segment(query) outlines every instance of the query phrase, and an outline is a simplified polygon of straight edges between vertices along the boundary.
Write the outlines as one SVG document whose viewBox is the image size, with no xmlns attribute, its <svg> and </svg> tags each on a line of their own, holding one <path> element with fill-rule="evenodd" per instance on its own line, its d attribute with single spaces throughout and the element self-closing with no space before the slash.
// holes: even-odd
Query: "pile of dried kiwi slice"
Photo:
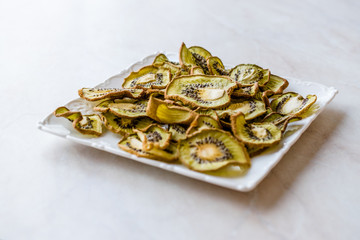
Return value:
<svg viewBox="0 0 360 240">
<path fill-rule="evenodd" d="M 103 126 L 121 137 L 118 145 L 121 149 L 137 156 L 170 162 L 180 161 L 186 166 L 196 171 L 213 171 L 228 165 L 236 165 L 246 168 L 251 164 L 251 157 L 280 142 L 289 122 L 299 120 L 316 101 L 316 95 L 302 96 L 294 92 L 283 93 L 289 84 L 287 80 L 271 73 L 269 69 L 265 69 L 253 64 L 240 64 L 230 69 L 226 69 L 220 58 L 212 55 L 208 50 L 198 46 L 187 47 L 183 42 L 180 49 L 179 62 L 172 62 L 163 54 L 157 55 L 152 64 L 132 73 L 125 78 L 121 88 L 84 88 L 79 90 L 79 96 L 87 101 L 93 101 L 96 114 L 86 115 L 61 107 L 55 110 L 55 116 L 67 118 L 80 133 L 92 136 L 100 136 L 103 132 Z"/>
</svg>

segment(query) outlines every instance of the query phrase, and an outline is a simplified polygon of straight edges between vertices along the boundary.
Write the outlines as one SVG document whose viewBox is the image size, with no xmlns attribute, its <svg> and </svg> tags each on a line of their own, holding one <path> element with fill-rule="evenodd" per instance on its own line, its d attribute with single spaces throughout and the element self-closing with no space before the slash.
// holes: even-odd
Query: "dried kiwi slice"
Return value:
<svg viewBox="0 0 360 240">
<path fill-rule="evenodd" d="M 165 54 L 161 54 L 163 53 L 159 54 L 155 57 L 155 58 L 153 62 L 153 65 L 162 65 L 164 63 L 169 61 Z"/>
<path fill-rule="evenodd" d="M 198 46 L 193 46 L 189 48 L 188 48 L 195 60 L 195 64 L 200 67 L 201 67 L 205 75 L 206 74 L 210 74 L 209 67 L 208 69 L 207 63 L 207 59 L 212 56 L 211 53 L 202 47 Z"/>
<path fill-rule="evenodd" d="M 97 114 L 93 114 L 91 115 L 83 115 L 82 117 L 75 119 L 73 123 L 73 127 L 81 133 L 86 135 L 99 136 L 102 134 L 102 122 L 100 118 Z"/>
<path fill-rule="evenodd" d="M 120 98 L 127 97 L 136 99 L 141 98 L 144 94 L 144 90 L 142 89 L 129 89 L 109 88 L 83 88 L 78 91 L 79 96 L 84 99 L 90 101 L 95 101 L 107 98 Z"/>
<path fill-rule="evenodd" d="M 258 100 L 250 99 L 233 99 L 229 106 L 226 107 L 222 109 L 216 110 L 217 115 L 222 119 L 226 118 L 226 117 L 234 115 L 240 112 L 241 112 L 245 115 L 245 119 L 248 120 L 255 118 L 262 115 L 262 114 L 266 113 L 266 108 L 264 102 Z"/>
<path fill-rule="evenodd" d="M 190 75 L 203 75 L 204 73 L 203 69 L 201 67 L 197 66 L 192 66 L 194 67 L 191 67 L 190 71 Z"/>
<path fill-rule="evenodd" d="M 237 97 L 245 97 L 250 98 L 255 96 L 259 91 L 259 87 L 258 83 L 253 84 L 255 85 L 249 86 L 245 86 L 239 87 L 232 92 L 232 96 Z"/>
<path fill-rule="evenodd" d="M 152 159 L 166 161 L 166 162 L 170 162 L 174 161 L 178 159 L 178 152 L 177 145 L 172 143 L 165 149 L 164 150 L 156 148 L 152 148 L 151 150 L 147 151 L 143 150 L 142 148 L 143 144 L 140 139 L 136 135 L 132 135 L 122 140 L 118 143 L 119 148 L 120 148 L 125 151 L 135 155 L 139 157 L 144 157 Z"/>
<path fill-rule="evenodd" d="M 236 84 L 230 78 L 223 76 L 191 75 L 193 76 L 184 76 L 178 77 L 173 79 L 166 89 L 165 94 L 165 98 L 179 100 L 186 104 L 190 105 L 194 107 L 211 108 L 220 108 L 224 106 L 229 104 L 230 100 L 230 95 L 234 88 L 236 88 Z"/>
<path fill-rule="evenodd" d="M 239 113 L 232 116 L 231 121 L 232 130 L 235 137 L 242 142 L 248 145 L 253 146 L 259 146 L 264 147 L 273 145 L 278 143 L 281 139 L 281 129 L 277 128 L 275 124 L 269 122 L 265 123 L 254 123 L 250 124 L 246 122 L 245 117 L 243 113 Z"/>
<path fill-rule="evenodd" d="M 162 128 L 158 125 L 156 124 L 152 124 L 147 128 L 141 131 L 137 130 L 135 131 L 141 140 L 143 144 L 143 148 L 141 149 L 148 151 L 155 147 L 161 149 L 165 149 L 169 146 L 172 134 L 168 131 Z"/>
<path fill-rule="evenodd" d="M 125 78 L 122 87 L 125 88 L 129 89 L 134 88 L 156 88 L 161 89 L 165 88 L 170 81 L 171 77 L 171 73 L 169 69 L 154 66 L 150 65 L 151 66 L 146 66 L 142 68 L 138 71 L 136 72 L 132 72 L 129 76 Z"/>
<path fill-rule="evenodd" d="M 215 120 L 219 120 L 219 118 L 215 110 L 211 109 L 203 109 L 199 108 L 194 111 L 200 115 L 204 115 L 209 116 L 215 119 Z"/>
<path fill-rule="evenodd" d="M 300 95 L 297 93 L 293 92 L 290 92 L 283 94 L 272 101 L 270 105 L 273 110 L 274 111 L 281 114 L 286 115 L 293 114 L 291 115 L 297 116 L 303 113 L 308 109 L 315 103 L 317 99 L 316 95 L 309 95 L 308 94 L 306 98 L 304 98 Z"/>
<path fill-rule="evenodd" d="M 239 142 L 228 132 L 218 129 L 205 129 L 179 142 L 179 158 L 182 163 L 193 170 L 202 172 L 216 170 L 226 166 L 230 164 L 243 166 L 246 167 L 250 166 L 250 159 L 243 144 Z"/>
<path fill-rule="evenodd" d="M 174 124 L 174 123 L 183 124 L 187 124 L 191 123 L 196 116 L 197 114 L 189 108 L 177 106 L 170 104 L 166 103 L 166 102 L 151 96 L 146 111 L 147 115 L 153 119 L 161 123 Z"/>
<path fill-rule="evenodd" d="M 266 91 L 270 90 L 272 93 L 273 94 L 282 94 L 284 89 L 286 89 L 287 88 L 289 84 L 287 80 L 278 76 L 271 74 L 270 75 L 269 81 L 266 84 L 262 86 L 262 91 Z"/>
<path fill-rule="evenodd" d="M 168 131 L 172 134 L 171 137 L 172 140 L 177 142 L 178 141 L 185 139 L 186 139 L 186 134 L 187 128 L 182 125 L 178 124 L 169 124 Z"/>
<path fill-rule="evenodd" d="M 142 130 L 154 123 L 155 122 L 151 119 L 147 117 L 139 118 L 129 118 L 119 117 L 109 112 L 105 112 L 107 113 L 102 113 L 100 116 L 106 128 L 115 133 L 126 135 L 133 134 L 135 129 Z"/>
<path fill-rule="evenodd" d="M 290 121 L 295 121 L 300 120 L 303 118 L 290 115 L 282 115 L 278 113 L 273 112 L 267 115 L 266 115 L 262 121 L 263 122 L 270 122 L 274 124 L 283 132 L 285 131 L 287 126 Z"/>
<path fill-rule="evenodd" d="M 219 57 L 212 56 L 207 59 L 207 64 L 210 74 L 215 75 L 229 75 L 228 71 L 225 69 L 224 65 Z"/>
<path fill-rule="evenodd" d="M 82 114 L 80 112 L 76 111 L 77 112 L 71 111 L 67 108 L 63 106 L 58 108 L 54 111 L 54 115 L 57 117 L 64 117 L 68 119 L 69 121 L 73 122 L 75 119 L 83 117 L 82 116 Z"/>
<path fill-rule="evenodd" d="M 183 69 L 184 67 L 184 69 L 197 65 L 196 62 L 196 61 L 193 55 L 186 46 L 183 42 L 180 48 L 179 57 L 179 62 Z"/>
<path fill-rule="evenodd" d="M 270 73 L 271 72 L 267 69 L 263 69 L 260 67 L 256 65 L 252 64 L 240 64 L 235 67 L 230 71 L 229 76 L 242 86 L 250 86 L 256 83 L 258 83 L 260 87 L 261 86 L 265 84 L 269 81 Z"/>
<path fill-rule="evenodd" d="M 94 107 L 94 110 L 102 112 L 107 112 L 109 111 L 113 114 L 119 117 L 136 118 L 140 117 L 144 117 L 148 116 L 146 114 L 147 100 L 138 100 L 127 98 L 122 99 L 106 100 Z"/>
<path fill-rule="evenodd" d="M 191 124 L 188 129 L 186 133 L 188 135 L 194 134 L 196 132 L 200 131 L 204 129 L 209 129 L 213 128 L 216 129 L 220 129 L 222 128 L 220 122 L 209 116 L 205 115 L 198 115 Z"/>
</svg>

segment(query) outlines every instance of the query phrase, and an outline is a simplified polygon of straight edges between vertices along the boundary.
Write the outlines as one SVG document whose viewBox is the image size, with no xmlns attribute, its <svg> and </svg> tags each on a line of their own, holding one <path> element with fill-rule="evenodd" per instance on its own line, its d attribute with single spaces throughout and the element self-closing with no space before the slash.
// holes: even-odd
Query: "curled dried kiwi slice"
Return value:
<svg viewBox="0 0 360 240">
<path fill-rule="evenodd" d="M 167 55 L 165 55 L 161 53 L 162 54 L 158 54 L 155 58 L 153 62 L 153 65 L 162 65 L 164 63 L 169 61 L 167 57 L 165 56 Z"/>
<path fill-rule="evenodd" d="M 100 136 L 102 133 L 102 122 L 99 116 L 95 114 L 91 115 L 83 115 L 82 117 L 75 119 L 73 123 L 73 127 L 81 133 L 83 134 L 95 136 Z"/>
<path fill-rule="evenodd" d="M 256 83 L 258 83 L 260 87 L 261 86 L 265 84 L 269 81 L 270 73 L 271 72 L 267 69 L 263 69 L 260 67 L 256 65 L 252 64 L 240 64 L 233 68 L 230 72 L 229 76 L 242 86 L 250 86 Z"/>
<path fill-rule="evenodd" d="M 281 129 L 277 128 L 275 124 L 271 123 L 254 123 L 252 124 L 246 123 L 245 117 L 243 113 L 239 113 L 232 116 L 231 121 L 232 130 L 235 137 L 242 142 L 248 145 L 253 146 L 259 146 L 264 147 L 273 145 L 277 143 L 281 140 Z"/>
<path fill-rule="evenodd" d="M 178 150 L 176 144 L 170 143 L 170 145 L 165 149 L 152 148 L 151 150 L 147 151 L 146 151 L 142 149 L 143 145 L 142 141 L 136 136 L 138 135 L 133 135 L 121 140 L 118 144 L 118 146 L 123 150 L 130 153 L 140 157 L 144 157 L 152 159 L 165 161 L 169 162 L 174 161 L 178 159 Z"/>
<path fill-rule="evenodd" d="M 186 139 L 186 131 L 187 131 L 185 126 L 178 124 L 169 124 L 168 131 L 172 134 L 171 137 L 172 140 L 177 142 L 178 141 L 185 139 Z"/>
<path fill-rule="evenodd" d="M 239 142 L 228 132 L 218 129 L 205 129 L 192 135 L 179 143 L 179 159 L 183 164 L 196 171 L 210 171 L 219 169 L 230 164 L 243 166 L 246 167 L 250 166 L 250 159 L 243 144 Z"/>
<path fill-rule="evenodd" d="M 204 129 L 209 129 L 213 128 L 216 129 L 220 129 L 222 128 L 220 122 L 209 116 L 205 115 L 198 115 L 191 124 L 188 129 L 186 133 L 188 135 L 194 134 L 196 132 L 200 131 Z"/>
<path fill-rule="evenodd" d="M 262 122 L 270 122 L 274 124 L 283 132 L 285 131 L 287 126 L 290 121 L 294 121 L 301 120 L 301 117 L 298 117 L 290 115 L 282 115 L 278 113 L 272 112 L 265 116 Z"/>
<path fill-rule="evenodd" d="M 68 119 L 68 120 L 72 122 L 76 119 L 81 117 L 83 115 L 80 112 L 76 111 L 77 112 L 71 111 L 67 108 L 63 106 L 58 108 L 54 111 L 54 115 L 57 117 L 64 117 Z"/>
<path fill-rule="evenodd" d="M 151 95 L 146 111 L 147 115 L 153 119 L 161 123 L 173 124 L 176 123 L 183 124 L 187 124 L 191 123 L 196 116 L 197 114 L 193 111 L 188 108 L 184 107 L 177 106 L 169 104 L 152 96 Z"/>
<path fill-rule="evenodd" d="M 266 109 L 265 105 L 262 101 L 251 99 L 248 100 L 244 99 L 239 99 L 235 100 L 235 98 L 230 104 L 230 105 L 222 109 L 216 110 L 217 115 L 222 119 L 226 118 L 226 117 L 234 115 L 240 112 L 241 112 L 245 115 L 245 119 L 248 120 L 255 118 L 265 113 L 266 113 Z"/>
<path fill-rule="evenodd" d="M 195 62 L 196 65 L 202 68 L 203 72 L 206 74 L 210 74 L 210 72 L 207 65 L 207 59 L 212 56 L 210 52 L 203 48 L 199 46 L 193 46 L 188 49 L 191 53 L 194 58 Z"/>
<path fill-rule="evenodd" d="M 155 147 L 161 149 L 165 149 L 169 146 L 171 138 L 171 133 L 168 131 L 162 128 L 158 125 L 156 124 L 152 124 L 147 128 L 142 131 L 137 130 L 135 131 L 141 140 L 143 144 L 143 150 L 147 150 L 146 151 L 150 150 Z"/>
<path fill-rule="evenodd" d="M 95 105 L 94 110 L 102 112 L 106 112 L 109 111 L 113 114 L 119 117 L 135 118 L 139 117 L 143 117 L 147 116 L 146 114 L 147 100 L 138 100 L 126 98 L 127 99 L 122 99 L 106 100 L 100 103 L 96 106 Z"/>
<path fill-rule="evenodd" d="M 253 97 L 259 92 L 259 88 L 258 83 L 253 84 L 255 85 L 249 86 L 245 86 L 239 87 L 232 92 L 232 96 L 237 97 L 246 97 L 248 98 Z"/>
<path fill-rule="evenodd" d="M 229 74 L 227 70 L 225 69 L 224 65 L 219 57 L 212 56 L 207 59 L 207 64 L 210 74 L 215 75 L 227 75 Z"/>
<path fill-rule="evenodd" d="M 269 81 L 266 84 L 261 87 L 262 89 L 262 91 L 266 91 L 270 90 L 273 94 L 282 94 L 284 89 L 288 87 L 289 84 L 287 80 L 278 76 L 271 74 L 270 75 Z"/>
<path fill-rule="evenodd" d="M 211 109 L 203 109 L 199 108 L 194 111 L 200 115 L 204 115 L 209 116 L 216 120 L 219 120 L 219 118 L 215 110 Z"/>
<path fill-rule="evenodd" d="M 297 116 L 303 113 L 308 109 L 315 103 L 317 99 L 316 95 L 309 95 L 308 94 L 306 98 L 304 98 L 300 95 L 297 93 L 292 92 L 288 92 L 288 93 L 283 94 L 272 101 L 270 105 L 273 110 L 274 111 L 281 114 L 287 115 L 291 114 L 295 116 Z"/>
<path fill-rule="evenodd" d="M 146 66 L 142 68 L 138 71 L 137 72 L 133 72 L 126 78 L 124 80 L 123 86 L 121 87 L 130 89 L 133 88 L 158 88 L 160 89 L 165 88 L 170 81 L 171 77 L 171 74 L 169 69 L 157 67 L 152 65 L 150 66 Z"/>
<path fill-rule="evenodd" d="M 83 88 L 78 91 L 78 93 L 80 97 L 89 101 L 95 101 L 107 98 L 120 98 L 127 97 L 136 99 L 142 97 L 144 93 L 144 89 L 129 89 L 109 88 Z"/>
<path fill-rule="evenodd" d="M 194 67 L 191 67 L 190 71 L 190 75 L 203 75 L 204 73 L 203 69 L 201 67 L 197 66 L 192 66 Z"/>
<path fill-rule="evenodd" d="M 135 133 L 134 131 L 135 129 L 142 130 L 154 123 L 151 119 L 147 117 L 139 118 L 129 118 L 119 117 L 109 112 L 105 112 L 107 113 L 102 113 L 100 116 L 106 128 L 115 133 L 126 135 Z"/>
<path fill-rule="evenodd" d="M 166 89 L 165 94 L 165 98 L 179 100 L 186 104 L 190 105 L 194 107 L 211 108 L 220 108 L 224 106 L 229 104 L 230 100 L 230 95 L 234 88 L 236 88 L 236 84 L 230 78 L 223 76 L 191 75 L 193 76 L 184 76 L 178 77 L 173 79 Z"/>
</svg>

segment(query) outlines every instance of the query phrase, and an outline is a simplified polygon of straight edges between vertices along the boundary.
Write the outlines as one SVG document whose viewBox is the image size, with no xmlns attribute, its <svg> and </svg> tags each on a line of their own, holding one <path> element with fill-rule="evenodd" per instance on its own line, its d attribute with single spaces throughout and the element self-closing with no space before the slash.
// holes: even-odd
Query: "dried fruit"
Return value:
<svg viewBox="0 0 360 240">
<path fill-rule="evenodd" d="M 236 138 L 240 141 L 248 145 L 252 146 L 256 146 L 265 147 L 273 145 L 277 143 L 281 140 L 281 129 L 277 128 L 275 124 L 269 122 L 259 123 L 254 123 L 250 124 L 246 122 L 244 114 L 240 112 L 238 114 L 231 116 L 231 124 L 233 133 Z"/>
<path fill-rule="evenodd" d="M 172 105 L 165 102 L 152 96 L 151 95 L 146 111 L 147 115 L 153 119 L 161 123 L 174 124 L 174 123 L 183 124 L 187 124 L 191 123 L 196 116 L 197 114 L 193 111 L 190 109 L 183 107 Z"/>
<path fill-rule="evenodd" d="M 245 97 L 249 98 L 253 97 L 259 92 L 259 88 L 258 83 L 255 83 L 255 84 L 251 86 L 247 86 L 239 87 L 232 92 L 232 96 L 237 97 Z"/>
<path fill-rule="evenodd" d="M 282 94 L 284 89 L 286 89 L 287 88 L 289 84 L 287 80 L 278 76 L 271 74 L 270 75 L 269 81 L 266 84 L 262 86 L 262 90 L 265 91 L 271 90 L 272 94 Z"/>
<path fill-rule="evenodd" d="M 218 120 L 216 120 L 213 118 L 209 116 L 205 115 L 198 115 L 191 124 L 188 129 L 186 133 L 188 135 L 194 134 L 196 132 L 200 131 L 204 129 L 212 129 L 210 128 L 220 129 L 222 128 L 221 125 Z"/>
<path fill-rule="evenodd" d="M 179 159 L 183 164 L 196 171 L 213 171 L 231 164 L 246 167 L 250 166 L 250 159 L 243 144 L 239 142 L 228 132 L 218 129 L 205 129 L 179 142 Z"/>
<path fill-rule="evenodd" d="M 146 128 L 151 125 L 154 121 L 147 117 L 139 118 L 131 118 L 119 117 L 109 112 L 105 112 L 107 113 L 102 113 L 100 116 L 106 128 L 115 133 L 121 134 L 125 135 L 134 134 L 136 129 L 141 130 Z"/>
<path fill-rule="evenodd" d="M 212 56 L 210 52 L 199 46 L 186 47 L 182 42 L 178 63 L 170 61 L 165 54 L 158 54 L 151 65 L 144 67 L 125 78 L 121 88 L 83 88 L 78 91 L 81 98 L 90 101 L 102 100 L 94 108 L 100 115 L 83 115 L 79 112 L 71 111 L 65 107 L 57 108 L 54 113 L 56 117 L 64 117 L 71 121 L 76 130 L 86 135 L 99 136 L 102 132 L 102 122 L 108 130 L 123 135 L 118 144 L 119 148 L 137 156 L 170 162 L 178 159 L 191 169 L 202 172 L 215 170 L 231 164 L 246 168 L 250 166 L 249 155 L 254 156 L 276 144 L 280 141 L 289 123 L 310 115 L 314 111 L 307 111 L 316 101 L 316 95 L 309 95 L 305 98 L 294 92 L 282 93 L 289 84 L 287 80 L 272 74 L 268 70 L 253 64 L 239 64 L 230 70 L 226 69 L 220 58 Z"/>
<path fill-rule="evenodd" d="M 136 72 L 132 72 L 128 77 L 124 79 L 124 82 L 122 86 L 124 88 L 130 89 L 133 88 L 142 88 L 146 89 L 151 88 L 156 88 L 161 89 L 166 88 L 167 84 L 169 83 L 171 78 L 171 74 L 170 70 L 165 68 L 157 67 L 150 65 L 152 66 L 146 66 L 142 68 L 138 71 Z"/>
<path fill-rule="evenodd" d="M 232 80 L 227 77 L 223 76 L 216 76 L 196 75 L 191 76 L 184 76 L 178 77 L 173 79 L 166 89 L 165 94 L 165 98 L 175 100 L 179 100 L 186 104 L 190 105 L 194 107 L 211 108 L 220 108 L 224 106 L 229 104 L 230 100 L 230 94 L 237 85 Z"/>
<path fill-rule="evenodd" d="M 315 95 L 309 95 L 308 94 L 306 98 L 304 98 L 300 95 L 297 93 L 292 92 L 288 92 L 288 93 L 283 94 L 272 101 L 270 105 L 273 110 L 274 111 L 281 114 L 286 115 L 293 114 L 291 115 L 298 116 L 303 113 L 312 106 L 315 102 L 317 98 Z"/>
<path fill-rule="evenodd" d="M 240 64 L 235 67 L 230 71 L 229 76 L 242 86 L 250 86 L 256 83 L 258 83 L 260 87 L 261 86 L 265 85 L 269 80 L 270 75 L 270 71 L 267 69 L 263 69 L 260 67 L 256 65 L 252 64 Z"/>
<path fill-rule="evenodd" d="M 212 56 L 207 59 L 207 66 L 209 70 L 210 74 L 215 75 L 229 75 L 228 71 L 225 68 L 220 58 L 213 56 Z"/>
<path fill-rule="evenodd" d="M 171 143 L 166 149 L 162 150 L 163 149 L 153 148 L 148 151 L 142 150 L 143 144 L 141 141 L 136 135 L 132 135 L 122 140 L 118 143 L 118 146 L 123 150 L 139 157 L 144 157 L 152 159 L 166 161 L 166 162 L 170 162 L 174 161 L 178 159 L 178 150 L 176 145 Z"/>
<path fill-rule="evenodd" d="M 143 148 L 141 149 L 148 151 L 155 147 L 161 149 L 165 149 L 169 146 L 171 138 L 171 133 L 157 125 L 158 124 L 152 124 L 142 131 L 138 130 L 135 131 L 142 142 L 143 144 Z"/>
<path fill-rule="evenodd" d="M 267 112 L 266 111 L 265 105 L 262 101 L 251 99 L 236 99 L 238 100 L 233 100 L 230 105 L 222 109 L 216 110 L 217 115 L 222 119 L 236 114 L 240 112 L 244 114 L 246 120 L 249 120 L 257 117 Z"/>
<path fill-rule="evenodd" d="M 137 99 L 142 97 L 144 93 L 144 89 L 129 89 L 109 88 L 83 88 L 78 91 L 79 96 L 84 99 L 90 101 L 95 101 L 107 98 L 120 98 L 127 97 Z"/>
</svg>

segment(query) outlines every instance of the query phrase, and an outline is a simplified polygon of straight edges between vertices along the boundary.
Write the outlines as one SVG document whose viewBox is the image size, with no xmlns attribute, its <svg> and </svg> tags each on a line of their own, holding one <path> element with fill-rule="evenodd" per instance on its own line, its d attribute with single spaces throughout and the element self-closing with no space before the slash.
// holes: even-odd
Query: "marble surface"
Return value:
<svg viewBox="0 0 360 240">
<path fill-rule="evenodd" d="M 16 1 L 0 1 L 0 82 L 2 110 L 0 137 L 0 239 L 194 239 L 357 239 L 360 234 L 359 150 L 360 88 L 360 3 L 354 0 L 338 1 L 212 1 L 70 1 Z M 117 73 L 135 61 L 158 50 L 176 51 L 183 40 L 189 45 L 203 45 L 225 62 L 236 63 L 249 62 L 270 68 L 274 73 L 336 87 L 339 93 L 262 183 L 252 192 L 240 193 L 184 177 L 94 149 L 76 144 L 40 131 L 36 127 L 36 123 L 54 109 L 77 96 L 77 88 L 92 86 Z"/>
</svg>

